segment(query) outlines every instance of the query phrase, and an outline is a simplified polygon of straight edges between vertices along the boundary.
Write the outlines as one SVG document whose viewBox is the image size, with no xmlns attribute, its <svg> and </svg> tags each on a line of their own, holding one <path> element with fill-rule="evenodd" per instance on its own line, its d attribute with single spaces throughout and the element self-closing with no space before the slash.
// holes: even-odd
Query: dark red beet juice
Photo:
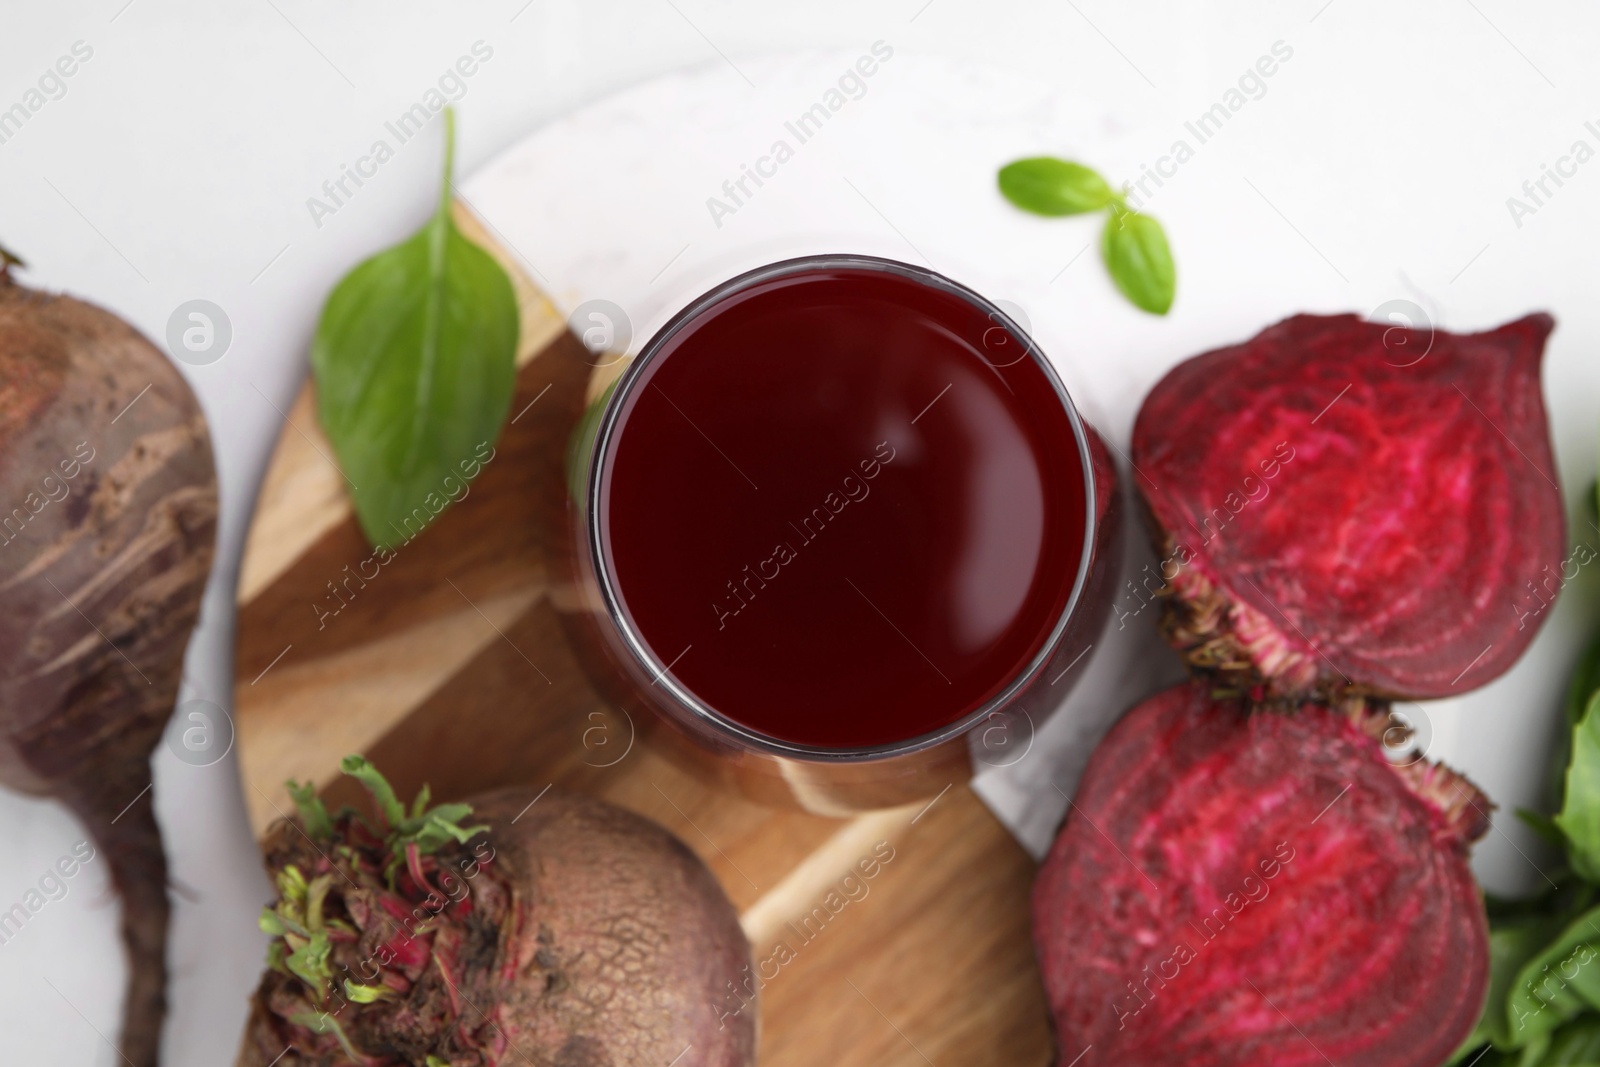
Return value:
<svg viewBox="0 0 1600 1067">
<path fill-rule="evenodd" d="M 1065 611 L 1083 557 L 1087 499 L 1078 441 L 1055 382 L 993 314 L 956 292 L 889 269 L 815 266 L 754 281 L 688 317 L 646 360 L 624 396 L 601 475 L 600 537 L 620 611 L 672 678 L 714 712 L 770 739 L 828 749 L 877 747 L 929 734 L 982 707 L 1028 667 Z"/>
</svg>

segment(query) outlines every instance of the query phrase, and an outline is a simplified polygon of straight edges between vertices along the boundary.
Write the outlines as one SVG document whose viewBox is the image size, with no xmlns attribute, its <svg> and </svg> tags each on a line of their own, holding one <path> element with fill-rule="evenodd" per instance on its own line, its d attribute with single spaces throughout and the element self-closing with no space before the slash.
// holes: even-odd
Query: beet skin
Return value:
<svg viewBox="0 0 1600 1067">
<path fill-rule="evenodd" d="M 185 651 L 209 574 L 219 504 L 205 417 L 185 382 L 160 351 L 118 316 L 78 300 L 28 289 L 8 277 L 13 259 L 0 250 L 0 785 L 59 800 L 80 818 L 103 854 L 122 904 L 121 930 L 130 965 L 117 1063 L 155 1067 L 166 1006 L 167 864 L 154 812 L 150 759 L 176 703 Z"/>
<path fill-rule="evenodd" d="M 1297 315 L 1243 343 L 1196 356 L 1175 367 L 1147 396 L 1135 424 L 1131 458 L 1154 521 L 1171 590 L 1164 628 L 1192 665 L 1239 689 L 1285 698 L 1352 691 L 1401 700 L 1465 693 L 1500 675 L 1521 655 L 1547 614 L 1546 607 L 1577 566 L 1566 555 L 1564 519 L 1538 373 L 1552 318 L 1539 313 L 1480 334 L 1413 331 L 1343 316 Z"/>
<path fill-rule="evenodd" d="M 274 943 L 237 1059 L 238 1067 L 326 1067 L 356 1063 L 366 1067 L 509 1067 L 513 1065 L 743 1067 L 755 1061 L 756 1012 L 721 1018 L 726 992 L 750 964 L 748 944 L 731 904 L 705 864 L 670 833 L 638 815 L 582 795 L 515 787 L 471 799 L 469 839 L 395 862 L 393 840 L 347 809 L 324 834 L 303 819 L 277 825 L 267 845 L 268 865 L 281 887 L 277 910 L 263 917 L 263 928 L 283 924 L 283 917 L 324 931 L 321 945 L 291 934 Z M 297 893 L 306 904 L 284 906 Z"/>
<path fill-rule="evenodd" d="M 1035 937 L 1064 1065 L 1092 1045 L 1089 1063 L 1136 1067 L 1183 1064 L 1193 1067 L 1322 1067 L 1329 1062 L 1367 1067 L 1438 1067 L 1473 1030 L 1486 994 L 1488 954 L 1484 909 L 1467 863 L 1467 845 L 1488 829 L 1487 803 L 1467 780 L 1435 764 L 1390 765 L 1379 739 L 1390 723 L 1387 714 L 1352 699 L 1337 710 L 1312 703 L 1291 712 L 1262 711 L 1215 700 L 1195 682 L 1162 693 L 1129 711 L 1094 753 L 1064 827 L 1041 871 L 1033 897 Z"/>
</svg>

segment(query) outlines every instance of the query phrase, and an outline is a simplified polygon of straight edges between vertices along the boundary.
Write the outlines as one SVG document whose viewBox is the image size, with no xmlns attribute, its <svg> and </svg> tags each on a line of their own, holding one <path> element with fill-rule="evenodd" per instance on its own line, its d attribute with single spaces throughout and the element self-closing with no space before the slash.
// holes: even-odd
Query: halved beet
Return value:
<svg viewBox="0 0 1600 1067">
<path fill-rule="evenodd" d="M 1329 1063 L 1384 1067 L 1438 1067 L 1472 1031 L 1486 995 L 1488 952 L 1484 909 L 1467 863 L 1467 845 L 1488 829 L 1488 804 L 1470 782 L 1441 767 L 1419 762 L 1403 768 L 1387 762 L 1378 736 L 1391 726 L 1387 711 L 1353 698 L 1337 710 L 1313 703 L 1286 714 L 1215 701 L 1199 682 L 1160 693 L 1128 713 L 1098 748 L 1033 891 L 1034 932 L 1064 1065 L 1092 1047 L 1083 1064 L 1314 1067 Z"/>
<path fill-rule="evenodd" d="M 1203 354 L 1178 365 L 1148 394 L 1133 429 L 1132 460 L 1158 531 L 1172 594 L 1163 628 L 1193 665 L 1215 673 L 1227 684 L 1280 696 L 1352 690 L 1399 698 L 1439 697 L 1471 690 L 1506 671 L 1531 640 L 1563 580 L 1564 518 L 1538 379 L 1543 348 L 1554 320 L 1538 313 L 1480 335 L 1416 331 L 1339 316 L 1296 315 L 1245 343 Z"/>
</svg>

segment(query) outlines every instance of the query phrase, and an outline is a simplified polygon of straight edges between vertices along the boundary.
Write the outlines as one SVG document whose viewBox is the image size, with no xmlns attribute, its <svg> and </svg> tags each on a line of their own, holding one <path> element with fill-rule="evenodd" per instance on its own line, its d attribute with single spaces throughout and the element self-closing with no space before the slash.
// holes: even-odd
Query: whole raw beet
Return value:
<svg viewBox="0 0 1600 1067">
<path fill-rule="evenodd" d="M 743 978 L 750 950 L 732 906 L 706 866 L 675 837 L 646 819 L 587 796 L 515 787 L 471 799 L 471 822 L 488 824 L 486 833 L 416 861 L 420 874 L 401 869 L 392 892 L 341 858 L 338 873 L 331 866 L 347 845 L 370 859 L 381 853 L 381 844 L 352 817 L 338 819 L 333 842 L 311 842 L 298 823 L 278 825 L 268 846 L 268 867 L 281 879 L 291 865 L 312 882 L 328 874 L 323 912 L 353 934 L 334 938 L 327 970 L 341 979 L 394 990 L 371 1004 L 348 1002 L 340 995 L 319 1003 L 304 980 L 282 967 L 265 972 L 237 1062 L 242 1067 L 313 1065 L 501 1065 L 739 1067 L 755 1062 L 756 1012 L 721 1018 L 730 983 Z M 314 1024 L 327 1011 L 343 1034 Z"/>
<path fill-rule="evenodd" d="M 1149 393 L 1136 420 L 1131 451 L 1140 486 L 1156 523 L 1171 592 L 1164 630 L 1192 664 L 1236 688 L 1285 697 L 1353 691 L 1403 699 L 1446 696 L 1474 689 L 1506 671 L 1530 642 L 1566 575 L 1564 519 L 1538 377 L 1543 349 L 1554 320 L 1539 313 L 1482 334 L 1411 331 L 1349 316 L 1295 315 L 1244 343 L 1197 356 L 1178 365 Z"/>
<path fill-rule="evenodd" d="M 1438 1067 L 1472 1031 L 1487 991 L 1488 953 L 1484 910 L 1467 863 L 1467 844 L 1488 829 L 1487 803 L 1470 783 L 1444 768 L 1420 762 L 1402 767 L 1389 764 L 1377 735 L 1392 727 L 1387 715 L 1355 699 L 1338 711 L 1319 705 L 1251 713 L 1241 704 L 1214 701 L 1203 686 L 1191 683 L 1162 693 L 1131 710 L 1098 747 L 1033 891 L 1034 931 L 1064 1065 L 1092 1046 L 1090 1063 L 1134 1067 L 1181 1064 L 1191 1067 L 1320 1067 L 1328 1063 L 1383 1067 Z"/>
<path fill-rule="evenodd" d="M 166 1003 L 167 866 L 152 803 L 150 758 L 176 702 L 184 653 L 210 571 L 217 511 L 217 489 L 204 417 L 187 385 L 162 354 L 120 318 L 87 303 L 22 287 L 6 271 L 13 260 L 0 249 L 0 785 L 58 799 L 76 813 L 100 848 L 122 902 L 122 934 L 128 953 L 129 974 L 119 1059 L 137 1067 L 155 1067 Z"/>
</svg>

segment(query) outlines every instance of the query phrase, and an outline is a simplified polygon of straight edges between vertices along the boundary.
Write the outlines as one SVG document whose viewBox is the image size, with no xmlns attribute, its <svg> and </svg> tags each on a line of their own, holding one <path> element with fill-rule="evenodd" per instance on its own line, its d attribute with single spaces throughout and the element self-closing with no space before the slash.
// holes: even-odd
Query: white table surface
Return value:
<svg viewBox="0 0 1600 1067">
<path fill-rule="evenodd" d="M 681 70 L 705 121 L 664 139 L 651 106 L 627 105 L 646 125 L 545 130 L 585 146 L 581 158 L 546 158 L 540 189 L 588 189 L 563 207 L 567 227 L 517 242 L 565 307 L 598 295 L 622 303 L 642 334 L 701 278 L 725 273 L 769 248 L 794 248 L 794 213 L 824 213 L 833 229 L 806 223 L 810 238 L 930 263 L 1022 307 L 1092 419 L 1121 445 L 1143 392 L 1176 359 L 1247 335 L 1295 310 L 1368 312 L 1393 299 L 1411 300 L 1446 328 L 1478 329 L 1541 307 L 1557 315 L 1545 373 L 1562 479 L 1572 497 L 1594 477 L 1600 398 L 1600 310 L 1589 294 L 1600 278 L 1590 243 L 1600 221 L 1600 161 L 1584 164 L 1532 214 L 1514 220 L 1506 200 L 1583 140 L 1600 150 L 1599 78 L 1589 57 L 1600 15 L 1575 3 L 1528 9 L 1497 0 L 1386 5 L 1360 0 L 1147 6 L 949 0 L 757 6 L 704 0 L 511 0 L 438 14 L 417 3 L 314 5 L 302 0 L 249 0 L 220 6 L 182 0 L 109 0 L 91 5 L 31 5 L 8 12 L 0 44 L 0 108 L 8 107 L 79 40 L 94 54 L 0 151 L 0 240 L 30 260 L 29 284 L 69 290 L 112 308 L 158 340 L 178 304 L 204 297 L 225 309 L 235 336 L 222 360 L 183 368 L 213 423 L 224 505 L 218 566 L 188 664 L 192 696 L 230 691 L 231 597 L 250 506 L 284 407 L 302 381 L 307 342 L 327 288 L 355 261 L 413 231 L 436 195 L 437 129 L 403 148 L 335 213 L 315 221 L 306 204 L 478 40 L 494 52 L 463 85 L 458 172 L 469 177 L 538 128 L 655 75 Z M 253 918 L 268 892 L 241 807 L 234 761 L 190 768 L 161 749 L 155 791 L 176 877 L 192 896 L 176 899 L 169 1064 L 230 1063 L 263 948 Z M 1066 267 L 1092 234 L 1092 223 L 1025 219 L 995 201 L 992 167 L 1035 150 L 1082 156 L 1117 180 L 1136 180 L 1210 106 L 1280 39 L 1294 54 L 1147 205 L 1167 226 L 1181 269 L 1174 312 L 1155 320 L 1120 303 L 1091 252 Z M 1543 855 L 1507 811 L 1535 801 L 1564 678 L 1600 604 L 1593 573 L 1568 587 L 1529 656 L 1503 679 L 1470 697 L 1426 706 L 1430 754 L 1468 771 L 1503 807 L 1474 860 L 1481 879 L 1501 891 L 1532 887 Z M 92 863 L 0 953 L 0 1027 L 10 1062 L 113 1064 L 123 969 L 101 863 Z M 984 796 L 1037 842 L 1055 816 L 1047 783 L 1071 780 L 1073 734 L 1093 734 L 1115 694 L 1149 685 L 1150 661 L 1106 641 L 1080 691 L 1023 762 L 982 783 Z M 882 39 L 896 52 L 839 119 L 719 229 L 702 201 L 762 147 L 725 139 L 759 121 L 768 98 L 804 109 L 832 84 L 835 69 Z M 11 904 L 83 834 L 56 806 L 0 793 L 0 903 Z M 492 218 L 515 225 L 489 170 L 465 185 Z M 799 47 L 836 50 L 805 58 L 773 55 Z"/>
</svg>

